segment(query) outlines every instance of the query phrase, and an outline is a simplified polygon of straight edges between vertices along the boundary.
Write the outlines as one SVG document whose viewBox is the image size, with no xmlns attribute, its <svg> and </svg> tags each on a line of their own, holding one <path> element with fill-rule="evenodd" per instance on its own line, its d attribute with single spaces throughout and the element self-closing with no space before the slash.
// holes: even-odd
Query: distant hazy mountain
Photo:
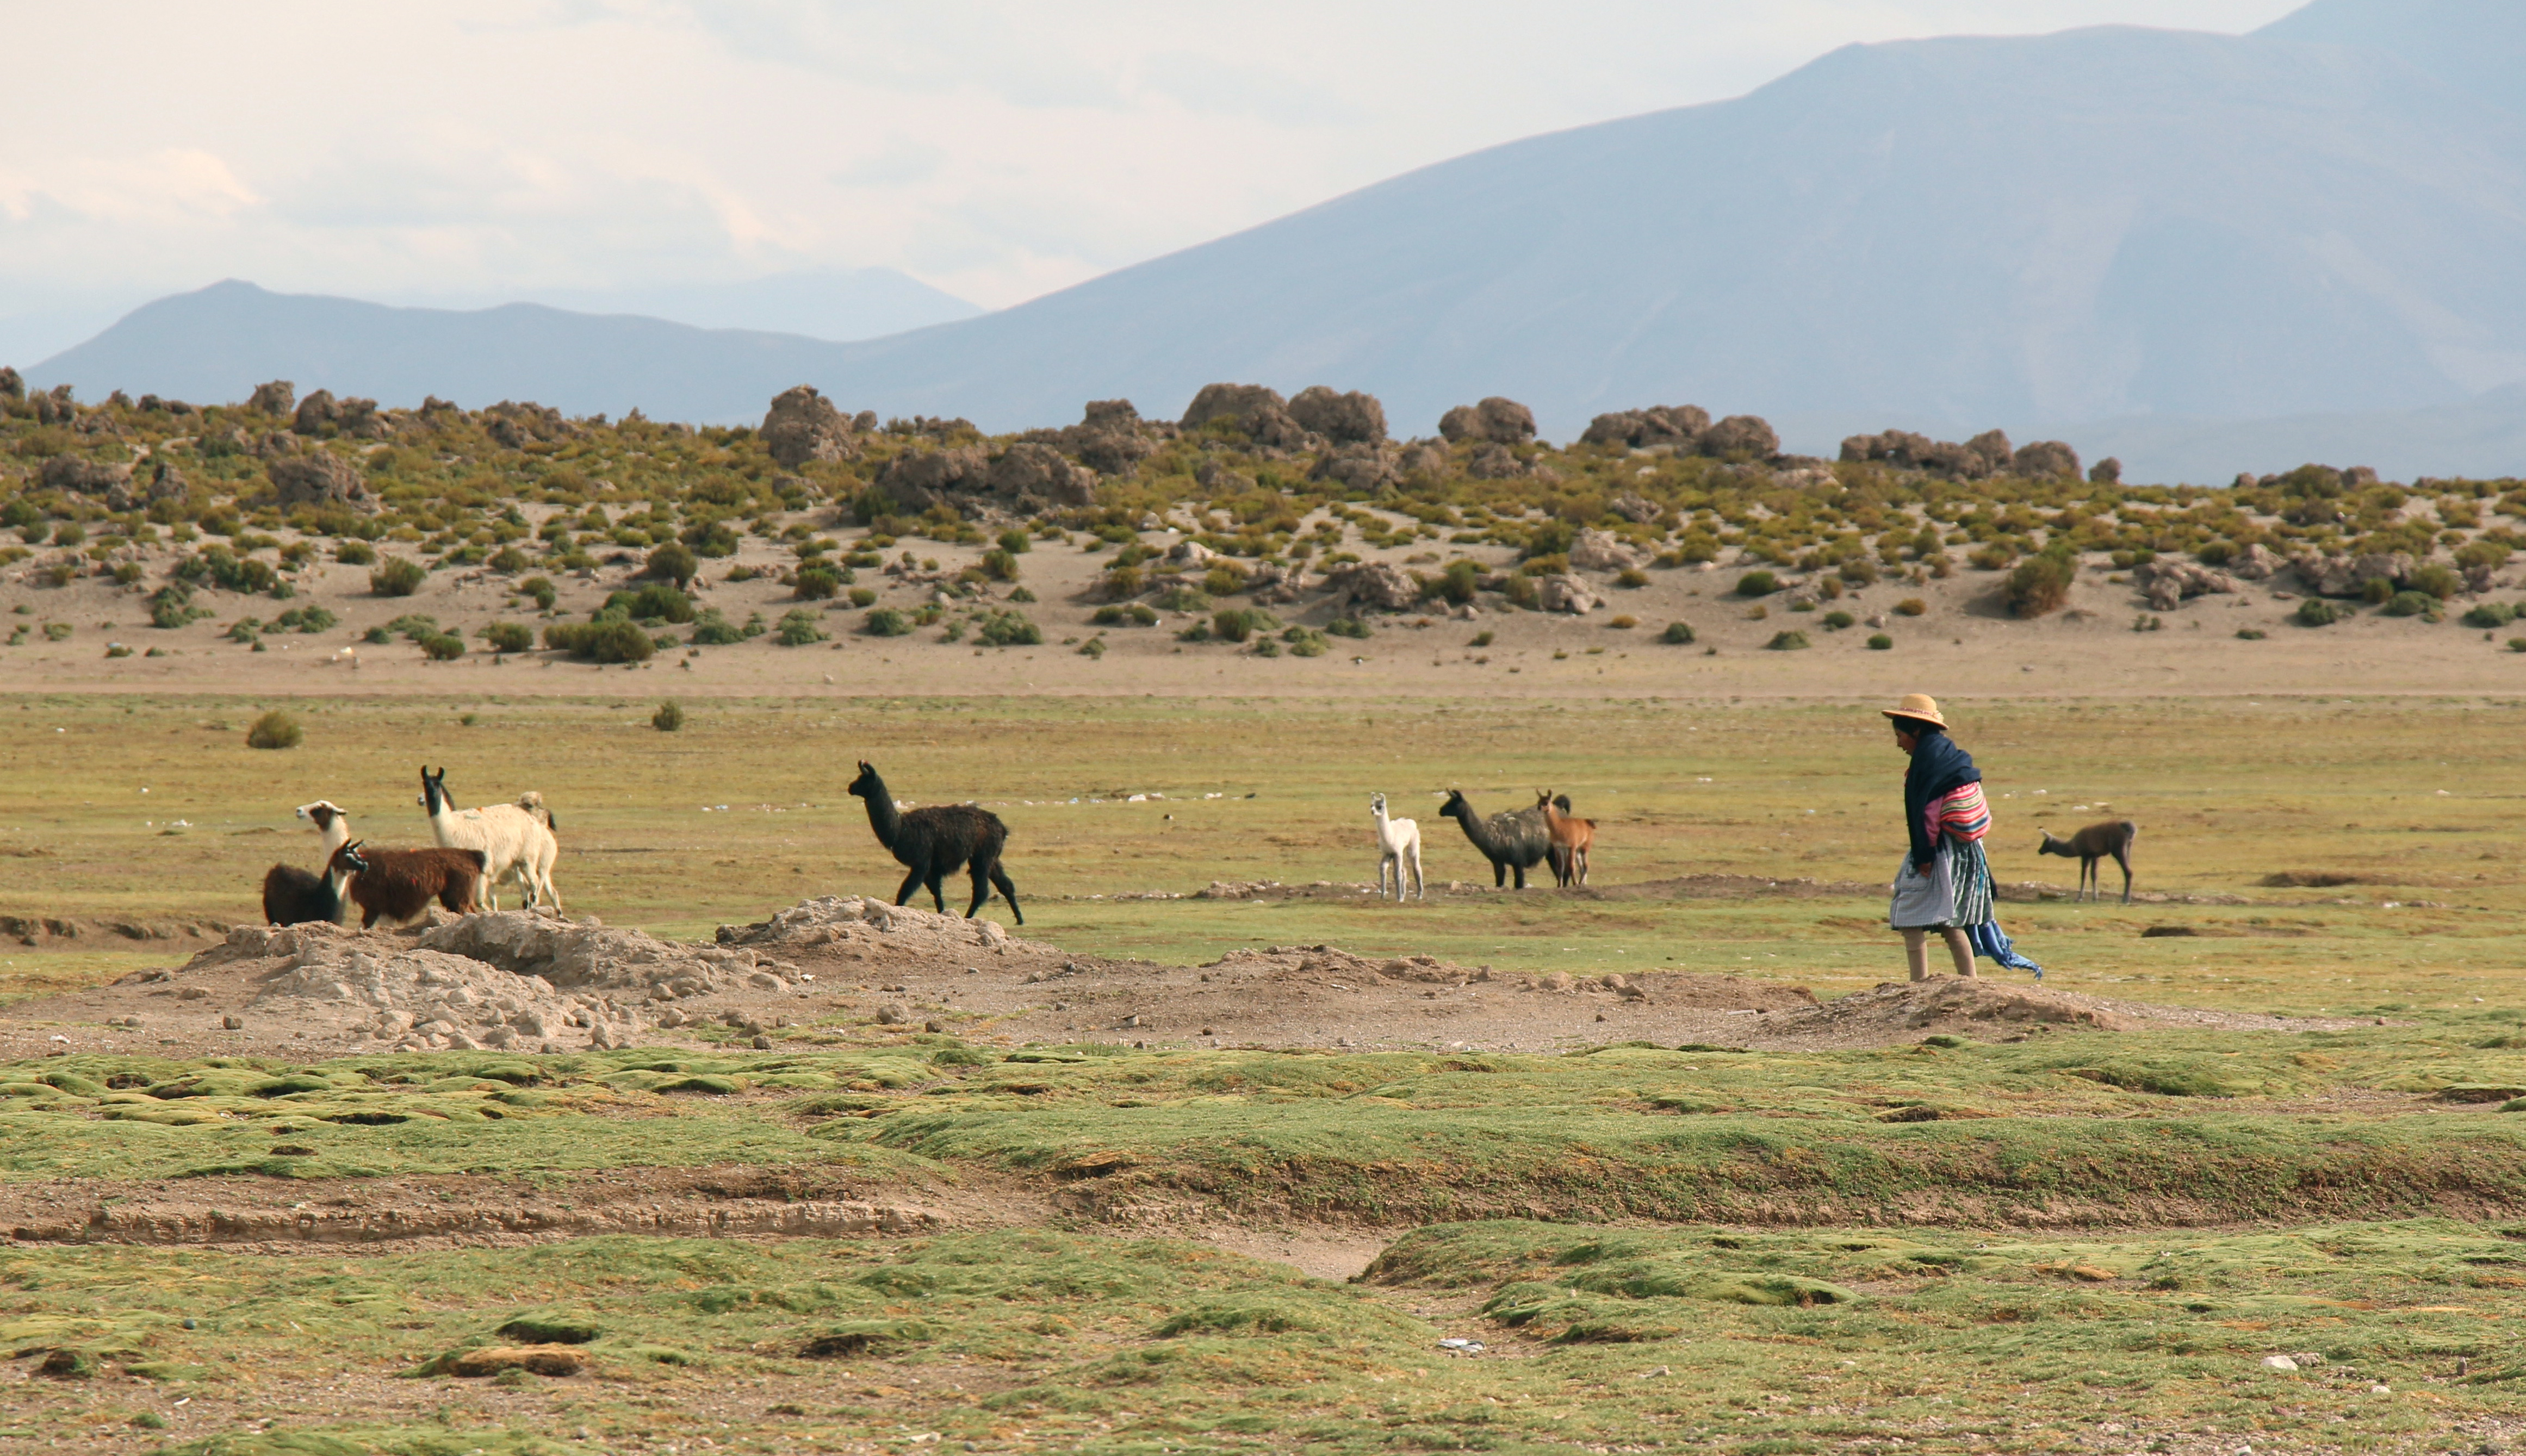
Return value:
<svg viewBox="0 0 2526 1456">
<path fill-rule="evenodd" d="M 535 289 L 522 299 L 581 313 L 640 315 L 714 329 L 735 328 L 794 334 L 832 341 L 864 340 L 979 316 L 983 309 L 890 268 L 795 272 L 732 282 L 652 285 L 596 289 Z"/>
<path fill-rule="evenodd" d="M 235 280 L 144 305 L 95 337 L 26 372 L 38 388 L 69 381 L 90 399 L 117 387 L 205 403 L 242 400 L 260 380 L 277 378 L 409 408 L 433 393 L 475 409 L 502 399 L 531 400 L 575 414 L 621 414 L 639 406 L 657 418 L 723 422 L 759 420 L 773 393 L 834 370 L 841 345 L 788 334 L 696 327 L 648 318 L 583 315 L 528 303 L 476 311 L 398 308 L 339 298 L 278 294 Z"/>
<path fill-rule="evenodd" d="M 689 330 L 521 309 L 423 317 L 249 291 L 155 304 L 34 373 L 95 389 L 189 373 L 186 393 L 230 398 L 267 374 L 383 398 L 528 394 L 564 407 L 744 419 L 783 384 L 812 381 L 851 409 L 967 416 L 993 429 L 1073 421 L 1084 400 L 1121 396 L 1167 415 L 1215 378 L 1373 390 L 1399 430 L 1428 432 L 1446 406 L 1500 392 L 1531 403 L 1550 436 L 1570 437 L 1598 410 L 1677 401 L 1783 418 L 1795 447 L 1826 454 L 1844 428 L 1981 429 L 2131 442 L 2134 473 L 2224 477 L 2200 467 L 2265 443 L 2260 422 L 2365 417 L 2367 430 L 2225 466 L 2272 470 L 2322 453 L 2366 463 L 2472 451 L 2445 470 L 2526 471 L 2508 436 L 2462 427 L 2526 377 L 2526 6 L 2514 0 L 2323 0 L 2252 36 L 2108 27 L 2031 38 L 1956 38 L 1844 48 L 1745 97 L 1533 138 L 1420 170 L 1287 218 L 993 314 L 856 344 Z"/>
<path fill-rule="evenodd" d="M 1370 388 L 1399 425 L 1427 430 L 1444 406 L 1495 391 L 1525 400 L 1561 436 L 1600 409 L 1664 401 L 1952 428 L 2150 415 L 2244 418 L 2444 405 L 2526 377 L 2526 121 L 2381 51 L 2278 39 L 2105 27 L 2027 39 L 1949 39 L 1844 48 L 1744 98 L 1542 136 L 1431 167 L 1280 221 L 981 319 L 854 348 L 828 392 L 884 411 L 957 411 L 997 426 L 1054 419 L 1085 394 L 1124 395 L 1167 411 L 1211 377 Z M 2338 2 L 2340 24 L 2390 13 L 2386 4 Z"/>
</svg>

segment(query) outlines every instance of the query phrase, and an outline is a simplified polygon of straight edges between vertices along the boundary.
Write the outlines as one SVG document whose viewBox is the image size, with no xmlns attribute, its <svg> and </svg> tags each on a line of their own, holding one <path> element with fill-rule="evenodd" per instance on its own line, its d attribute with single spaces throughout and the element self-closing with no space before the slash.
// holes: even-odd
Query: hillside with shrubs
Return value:
<svg viewBox="0 0 2526 1456">
<path fill-rule="evenodd" d="M 1177 637 L 1314 652 L 1380 613 L 1593 613 L 1677 569 L 1725 570 L 1721 590 L 1816 611 L 1860 588 L 1983 574 L 1991 600 L 2027 619 L 2062 610 L 2085 572 L 2155 612 L 2248 589 L 2313 602 L 2290 620 L 2314 628 L 2361 611 L 2491 627 L 2516 614 L 2496 599 L 2526 518 L 2526 487 L 2515 479 L 2385 481 L 2368 471 L 2311 465 L 2215 487 L 2133 483 L 2054 441 L 2017 447 L 1996 431 L 1958 444 L 1894 431 L 1851 438 L 1835 461 L 1785 454 L 1765 422 L 1669 405 L 1605 415 L 1565 446 L 1541 441 L 1525 407 L 1491 398 L 1449 410 L 1431 436 L 1396 437 L 1374 397 L 1213 384 L 1177 420 L 1146 419 L 1128 401 L 1091 402 L 1076 424 L 988 437 L 964 421 L 853 415 L 804 385 L 782 394 L 753 428 L 567 416 L 530 403 L 391 409 L 276 380 L 231 405 L 27 392 L 10 371 L 0 387 L 0 573 L 36 592 L 86 583 L 127 594 L 159 629 L 211 619 L 237 642 L 333 627 L 327 605 L 284 606 L 316 566 L 353 566 L 368 597 L 408 598 L 450 572 L 493 584 L 510 621 L 444 625 L 422 613 L 366 628 L 369 641 L 410 640 L 431 657 L 546 651 L 596 661 L 637 661 L 671 646 L 803 645 L 845 632 L 885 637 L 935 625 L 946 642 L 1031 646 L 1071 626 L 1153 626 L 1161 612 L 1203 619 Z M 1054 540 L 1097 553 L 1085 586 L 1048 605 L 1026 585 L 1025 552 Z M 749 579 L 775 590 L 740 622 L 699 600 L 701 586 Z"/>
</svg>

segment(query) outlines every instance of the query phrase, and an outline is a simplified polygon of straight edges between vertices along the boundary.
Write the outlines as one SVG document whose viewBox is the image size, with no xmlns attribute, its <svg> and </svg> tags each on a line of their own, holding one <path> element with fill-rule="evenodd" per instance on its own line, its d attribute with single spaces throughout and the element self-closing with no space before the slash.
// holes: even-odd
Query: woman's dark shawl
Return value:
<svg viewBox="0 0 2526 1456">
<path fill-rule="evenodd" d="M 1943 731 L 1924 732 L 1917 741 L 1904 779 L 1905 817 L 1912 862 L 1918 872 L 1928 873 L 1939 845 L 1924 825 L 1929 805 L 1965 784 L 1983 779 L 1970 755 Z"/>
</svg>

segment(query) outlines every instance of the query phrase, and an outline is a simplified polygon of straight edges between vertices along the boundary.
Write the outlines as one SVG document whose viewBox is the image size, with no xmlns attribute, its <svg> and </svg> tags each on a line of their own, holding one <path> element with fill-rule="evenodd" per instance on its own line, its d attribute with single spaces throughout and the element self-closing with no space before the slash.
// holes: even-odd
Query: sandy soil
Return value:
<svg viewBox="0 0 2526 1456">
<path fill-rule="evenodd" d="M 2001 576 L 1968 569 L 1945 580 L 1876 583 L 1833 603 L 1864 624 L 1840 632 L 1789 608 L 1787 591 L 1757 606 L 1729 593 L 1740 566 L 1652 571 L 1650 585 L 1627 591 L 1592 574 L 1607 607 L 1582 618 L 1495 609 L 1467 620 L 1436 613 L 1382 617 L 1371 640 L 1336 639 L 1325 657 L 1260 659 L 1227 643 L 1178 644 L 1173 632 L 1192 619 L 1172 616 L 1155 628 L 1107 628 L 1101 661 L 1064 644 L 1089 637 L 1095 574 L 1111 552 L 1047 542 L 1020 559 L 1045 646 L 992 650 L 940 642 L 936 627 L 889 640 L 857 634 L 862 613 L 845 607 L 823 618 L 832 642 L 783 649 L 767 638 L 686 654 L 681 647 L 639 667 L 599 668 L 537 652 L 502 660 L 482 651 L 475 629 L 494 620 L 536 623 L 532 607 L 509 606 L 511 578 L 481 569 L 438 572 L 411 598 L 370 596 L 367 568 L 326 565 L 303 572 L 294 605 L 323 604 L 342 621 L 325 634 L 274 634 L 260 653 L 221 636 L 231 620 L 278 615 L 281 602 L 206 592 L 217 618 L 169 631 L 148 627 L 144 597 L 175 553 L 132 589 L 91 577 L 58 589 L 34 585 L 26 569 L 0 573 L 0 620 L 70 625 L 67 641 L 36 634 L 1 655 L 13 688 L 271 694 L 399 693 L 473 699 L 495 694 L 1047 694 L 1546 696 L 1581 690 L 1626 695 L 1880 698 L 1933 684 L 1941 697 L 2495 692 L 2526 691 L 2526 656 L 2475 629 L 2369 615 L 2321 630 L 2291 625 L 2295 596 L 2257 583 L 2153 614 L 2161 629 L 2134 631 L 2147 604 L 2098 559 L 2083 571 L 2069 610 L 2035 622 L 2013 621 L 1996 599 Z M 731 567 L 787 560 L 751 537 L 737 559 L 710 562 L 696 597 L 739 624 L 756 611 L 772 622 L 798 605 L 776 580 L 724 581 Z M 412 643 L 359 644 L 360 633 L 411 612 L 462 629 L 476 652 L 453 664 L 429 663 Z M 627 552 L 619 562 L 556 579 L 561 617 L 581 621 L 637 569 Z M 887 606 L 929 602 L 935 586 L 864 569 L 857 576 Z M 908 539 L 899 546 L 953 571 L 978 559 L 981 549 Z M 1340 613 L 1317 594 L 1277 614 L 1318 628 Z M 1432 571 L 1443 558 L 1425 547 L 1360 553 Z M 1674 620 L 1692 623 L 1700 640 L 1681 648 L 1654 639 Z M 1814 644 L 1806 651 L 1764 650 L 1780 629 L 1799 628 Z M 1510 553 L 1484 546 L 1444 550 L 1495 567 Z M 1863 644 L 1878 617 L 1896 647 L 1871 652 Z M 107 658 L 112 641 L 167 655 Z M 1893 612 L 1907 597 L 1928 603 L 1920 618 Z M 1162 529 L 1143 536 L 1161 547 L 1180 537 Z"/>
</svg>

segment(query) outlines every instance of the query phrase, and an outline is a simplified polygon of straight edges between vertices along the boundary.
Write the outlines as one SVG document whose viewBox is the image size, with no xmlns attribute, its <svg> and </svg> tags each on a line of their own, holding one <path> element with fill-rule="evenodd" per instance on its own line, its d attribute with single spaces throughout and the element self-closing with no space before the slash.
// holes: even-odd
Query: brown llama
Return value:
<svg viewBox="0 0 2526 1456">
<path fill-rule="evenodd" d="M 336 857 L 351 853 L 366 865 L 350 879 L 350 898 L 363 911 L 362 929 L 368 929 L 382 918 L 403 925 L 420 917 L 433 899 L 452 914 L 477 914 L 486 855 L 481 850 L 438 848 L 400 850 L 366 849 L 359 840 L 336 851 Z"/>
<path fill-rule="evenodd" d="M 1542 816 L 1550 845 L 1549 856 L 1559 887 L 1585 886 L 1596 825 L 1594 820 L 1575 818 L 1570 815 L 1570 802 L 1566 795 L 1556 796 L 1549 790 L 1539 790 L 1538 809 Z"/>
<path fill-rule="evenodd" d="M 2064 841 L 2046 830 L 2038 853 L 2081 860 L 2080 888 L 2074 895 L 2074 904 L 2083 894 L 2101 901 L 2100 860 L 2109 855 L 2120 865 L 2124 880 L 2122 903 L 2131 904 L 2132 873 L 2130 851 L 2137 832 L 2137 825 L 2131 821 L 2103 822 L 2083 828 Z"/>
</svg>

